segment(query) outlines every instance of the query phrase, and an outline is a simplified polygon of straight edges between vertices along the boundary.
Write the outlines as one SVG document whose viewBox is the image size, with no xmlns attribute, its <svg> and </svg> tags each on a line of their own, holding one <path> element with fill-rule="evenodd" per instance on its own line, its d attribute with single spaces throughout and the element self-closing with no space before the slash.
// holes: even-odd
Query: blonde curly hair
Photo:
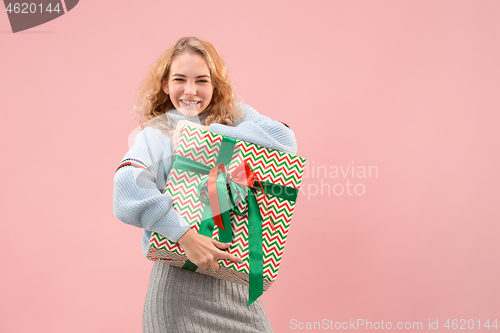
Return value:
<svg viewBox="0 0 500 333">
<path fill-rule="evenodd" d="M 213 123 L 218 123 L 230 126 L 234 125 L 235 121 L 242 117 L 242 112 L 237 108 L 238 104 L 242 103 L 240 99 L 235 97 L 233 86 L 228 74 L 228 71 L 221 55 L 211 43 L 196 37 L 184 37 L 177 41 L 169 48 L 153 63 L 148 74 L 137 90 L 134 106 L 135 118 L 139 120 L 142 129 L 147 126 L 158 126 L 164 133 L 174 129 L 166 111 L 175 108 L 169 96 L 163 91 L 161 83 L 163 79 L 168 80 L 170 67 L 175 57 L 185 52 L 202 55 L 208 66 L 214 89 L 211 102 L 203 112 L 207 112 L 206 125 Z"/>
</svg>

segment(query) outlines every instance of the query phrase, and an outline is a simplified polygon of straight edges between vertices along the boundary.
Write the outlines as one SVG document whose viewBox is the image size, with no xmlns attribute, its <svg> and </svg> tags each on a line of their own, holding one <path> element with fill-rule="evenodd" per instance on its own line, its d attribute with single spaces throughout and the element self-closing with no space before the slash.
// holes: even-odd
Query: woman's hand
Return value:
<svg viewBox="0 0 500 333">
<path fill-rule="evenodd" d="M 230 244 L 224 244 L 206 236 L 200 235 L 190 228 L 178 241 L 184 250 L 187 256 L 192 263 L 207 270 L 212 267 L 214 271 L 218 271 L 219 267 L 218 260 L 226 259 L 235 262 L 240 263 L 244 262 L 240 258 L 220 250 L 221 249 L 227 249 Z"/>
<path fill-rule="evenodd" d="M 174 146 L 174 150 L 176 148 L 179 141 L 182 128 L 184 124 L 188 124 L 189 126 L 198 128 L 209 131 L 209 126 L 205 126 L 186 120 L 179 120 L 175 129 L 169 133 L 171 134 Z"/>
</svg>

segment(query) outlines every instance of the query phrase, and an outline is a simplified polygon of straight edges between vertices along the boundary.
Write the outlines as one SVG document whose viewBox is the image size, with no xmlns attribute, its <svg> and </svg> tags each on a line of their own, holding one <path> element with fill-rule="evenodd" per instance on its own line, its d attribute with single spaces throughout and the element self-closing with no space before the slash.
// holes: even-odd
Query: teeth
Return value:
<svg viewBox="0 0 500 333">
<path fill-rule="evenodd" d="M 199 103 L 199 101 L 193 102 L 189 102 L 182 100 L 181 101 L 181 102 L 187 105 L 195 105 Z"/>
</svg>

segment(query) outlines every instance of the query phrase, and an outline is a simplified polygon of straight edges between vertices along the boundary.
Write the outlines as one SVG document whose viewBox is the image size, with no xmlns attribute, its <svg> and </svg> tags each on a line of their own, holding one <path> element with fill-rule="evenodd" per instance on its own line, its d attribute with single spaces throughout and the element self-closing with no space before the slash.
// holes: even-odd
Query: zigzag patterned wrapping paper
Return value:
<svg viewBox="0 0 500 333">
<path fill-rule="evenodd" d="M 299 189 L 303 174 L 306 160 L 301 157 L 262 147 L 236 139 L 236 141 L 228 171 L 230 173 L 245 160 L 259 180 Z M 290 201 L 269 195 L 264 198 L 264 194 L 260 191 L 256 193 L 258 205 L 264 210 L 262 220 L 263 242 L 263 270 L 264 278 L 263 289 L 267 290 L 276 279 L 296 201 Z M 208 175 L 203 175 L 193 172 L 173 168 L 169 174 L 164 192 L 172 196 L 174 209 L 198 232 L 205 204 L 198 199 L 197 188 L 199 184 L 207 180 Z M 244 262 L 240 264 L 224 260 L 219 261 L 220 268 L 218 273 L 211 269 L 206 270 L 198 266 L 197 272 L 245 285 L 249 284 L 248 214 L 240 215 L 230 212 L 233 240 L 227 252 L 241 258 Z M 218 134 L 191 127 L 186 125 L 183 129 L 175 154 L 203 164 L 211 168 L 215 167 L 223 136 Z M 157 233 L 153 232 L 150 241 L 147 255 L 149 259 L 166 261 L 172 265 L 182 267 L 188 258 L 180 246 Z M 218 227 L 214 226 L 212 237 L 218 241 Z M 241 204 L 235 207 L 240 211 L 244 211 L 246 207 Z"/>
</svg>

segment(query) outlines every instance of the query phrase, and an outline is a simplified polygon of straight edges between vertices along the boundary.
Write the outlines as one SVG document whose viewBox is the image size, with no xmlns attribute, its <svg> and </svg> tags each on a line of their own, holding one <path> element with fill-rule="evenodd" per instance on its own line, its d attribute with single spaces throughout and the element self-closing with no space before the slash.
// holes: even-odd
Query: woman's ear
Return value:
<svg viewBox="0 0 500 333">
<path fill-rule="evenodd" d="M 162 89 L 165 93 L 166 94 L 168 95 L 169 94 L 168 85 L 167 81 L 164 79 L 162 79 L 161 83 Z"/>
</svg>

